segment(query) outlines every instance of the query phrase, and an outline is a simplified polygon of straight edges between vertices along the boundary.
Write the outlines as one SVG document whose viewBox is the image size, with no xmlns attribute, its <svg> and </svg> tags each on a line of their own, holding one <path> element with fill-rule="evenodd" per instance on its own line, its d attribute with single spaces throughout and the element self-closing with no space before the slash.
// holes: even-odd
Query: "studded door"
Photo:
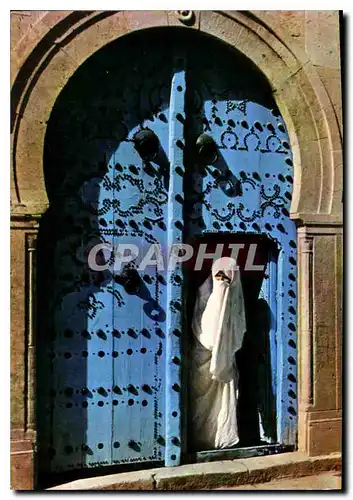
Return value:
<svg viewBox="0 0 353 500">
<path fill-rule="evenodd" d="M 240 445 L 247 446 L 270 444 L 296 445 L 297 398 L 296 389 L 296 228 L 289 216 L 293 179 L 293 165 L 287 129 L 273 98 L 269 83 L 249 62 L 222 47 L 205 42 L 204 51 L 190 53 L 188 59 L 188 92 L 186 98 L 187 123 L 185 156 L 186 170 L 184 181 L 184 214 L 185 222 L 184 239 L 197 247 L 200 242 L 220 242 L 224 244 L 223 255 L 231 255 L 226 245 L 234 243 L 243 245 L 238 256 L 244 291 L 247 325 L 243 346 L 237 357 L 240 374 L 239 425 Z M 249 271 L 244 268 L 252 243 L 257 245 L 253 248 L 255 265 L 264 264 L 264 271 Z M 191 306 L 195 296 L 192 283 L 200 281 L 196 274 L 186 270 Z"/>
<path fill-rule="evenodd" d="M 141 271 L 140 265 L 151 244 L 158 245 L 165 259 L 172 244 L 218 235 L 228 241 L 245 237 L 257 237 L 274 242 L 266 258 L 266 269 L 249 288 L 252 302 L 262 299 L 272 311 L 268 332 L 272 403 L 260 411 L 275 414 L 275 429 L 265 422 L 261 432 L 270 442 L 294 443 L 296 426 L 296 382 L 295 305 L 296 256 L 295 229 L 289 215 L 293 171 L 288 135 L 265 79 L 245 60 L 223 46 L 192 32 L 168 30 L 163 33 L 154 30 L 120 39 L 97 53 L 78 70 L 61 93 L 48 123 L 44 161 L 50 207 L 40 223 L 39 248 L 38 296 L 39 308 L 37 403 L 39 467 L 42 473 L 56 473 L 79 469 L 142 462 L 178 465 L 188 447 L 185 435 L 187 416 L 183 415 L 187 381 L 180 371 L 188 366 L 181 347 L 190 332 L 187 323 L 188 291 L 193 285 L 180 267 L 171 270 L 155 261 Z M 125 244 L 138 249 L 138 258 L 117 270 L 110 249 Z M 98 243 L 107 245 L 96 255 L 96 265 L 107 265 L 105 270 L 92 270 L 87 255 Z M 248 306 L 248 317 L 254 316 L 254 305 Z"/>
<path fill-rule="evenodd" d="M 173 326 L 180 310 L 168 311 L 167 296 L 172 293 L 163 267 L 153 264 L 139 268 L 151 245 L 157 245 L 164 252 L 174 233 L 168 230 L 168 200 L 171 187 L 170 172 L 178 153 L 171 145 L 182 131 L 175 128 L 175 114 L 184 107 L 185 81 L 182 58 L 177 63 L 170 43 L 159 48 L 159 40 L 151 36 L 149 50 L 134 39 L 120 46 L 118 65 L 114 45 L 96 56 L 79 70 L 60 96 L 48 125 L 45 158 L 50 209 L 42 221 L 39 242 L 43 270 L 39 277 L 39 301 L 42 312 L 39 335 L 38 394 L 39 453 L 41 470 L 55 473 L 91 467 L 139 462 L 164 462 L 166 445 L 166 403 L 175 419 L 173 404 L 166 394 L 166 351 L 171 351 L 166 329 Z M 117 269 L 110 248 L 117 249 L 125 245 L 136 248 L 139 256 Z M 104 245 L 94 258 L 97 269 L 92 269 L 87 258 L 96 245 Z M 170 452 L 171 461 L 179 456 L 180 445 L 175 453 Z M 175 393 L 178 379 L 169 381 Z"/>
</svg>

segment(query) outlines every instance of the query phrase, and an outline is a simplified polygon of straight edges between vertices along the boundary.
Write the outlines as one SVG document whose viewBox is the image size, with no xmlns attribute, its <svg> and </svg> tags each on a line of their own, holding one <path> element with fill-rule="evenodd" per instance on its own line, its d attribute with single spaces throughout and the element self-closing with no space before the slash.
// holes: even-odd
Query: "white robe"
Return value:
<svg viewBox="0 0 353 500">
<path fill-rule="evenodd" d="M 230 258 L 224 257 L 214 262 L 212 269 L 212 275 L 199 288 L 195 305 L 192 326 L 195 339 L 191 354 L 190 373 L 192 425 L 192 439 L 194 447 L 199 450 L 226 448 L 236 445 L 239 440 L 237 422 L 238 375 L 235 362 L 235 353 L 241 346 L 246 327 L 244 302 L 240 274 L 236 267 L 236 262 Z M 220 269 L 231 279 L 230 283 L 218 280 L 214 277 Z"/>
</svg>

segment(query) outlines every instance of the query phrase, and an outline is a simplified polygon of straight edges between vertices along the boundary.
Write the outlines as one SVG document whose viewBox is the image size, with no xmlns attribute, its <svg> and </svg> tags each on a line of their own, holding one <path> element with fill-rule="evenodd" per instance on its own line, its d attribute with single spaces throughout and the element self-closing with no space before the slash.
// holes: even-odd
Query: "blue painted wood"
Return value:
<svg viewBox="0 0 353 500">
<path fill-rule="evenodd" d="M 87 252 L 96 244 L 104 242 L 116 248 L 119 244 L 135 244 L 140 254 L 130 265 L 137 269 L 151 244 L 167 246 L 167 206 L 169 186 L 169 153 L 170 127 L 169 106 L 173 64 L 167 62 L 168 47 L 155 50 L 153 59 L 146 61 L 146 51 L 135 41 L 128 44 L 129 50 L 120 53 L 121 66 L 117 65 L 113 46 L 82 67 L 60 97 L 48 126 L 47 163 L 52 169 L 47 182 L 52 204 L 48 227 L 43 231 L 43 240 L 48 250 L 48 235 L 53 248 L 46 282 L 43 287 L 47 296 L 42 302 L 47 321 L 43 325 L 43 337 L 51 362 L 42 364 L 48 383 L 41 389 L 43 406 L 46 410 L 41 422 L 41 453 L 43 468 L 55 473 L 69 470 L 139 462 L 162 462 L 165 452 L 165 365 L 167 290 L 166 270 L 152 263 L 140 272 L 141 286 L 138 294 L 129 294 L 118 280 L 119 271 L 111 265 L 103 272 L 92 271 L 87 264 Z M 158 155 L 150 161 L 143 160 L 135 148 L 133 140 L 135 134 L 144 128 L 155 132 L 159 142 Z M 111 254 L 107 249 L 102 264 Z M 53 332 L 52 338 L 48 338 L 47 331 Z"/>
<path fill-rule="evenodd" d="M 152 264 L 139 271 L 142 282 L 141 291 L 135 295 L 129 295 L 121 284 L 115 283 L 113 289 L 123 297 L 124 307 L 113 306 L 113 328 L 115 332 L 113 343 L 114 352 L 118 354 L 113 361 L 113 424 L 111 436 L 112 464 L 161 461 L 164 457 L 165 435 L 165 367 L 167 293 L 165 269 Z M 133 126 L 128 123 L 129 132 L 127 141 L 114 153 L 114 164 L 121 164 L 122 171 L 116 178 L 120 180 L 119 191 L 114 193 L 114 198 L 120 202 L 115 211 L 115 217 L 119 217 L 125 226 L 115 237 L 115 244 L 135 244 L 139 250 L 139 256 L 134 260 L 133 267 L 138 268 L 152 243 L 165 247 L 167 243 L 167 229 L 166 225 L 169 175 L 168 153 L 170 120 L 169 102 L 170 88 L 163 87 L 173 77 L 168 66 L 160 73 L 156 72 L 152 78 L 145 80 L 139 91 L 140 111 L 144 117 L 143 128 L 151 130 L 159 138 L 160 148 L 159 155 L 148 163 L 143 161 L 130 141 L 141 128 L 141 122 Z M 125 105 L 130 109 L 136 96 L 126 87 Z M 151 109 L 158 109 L 158 113 L 150 118 Z M 136 168 L 136 172 L 131 173 L 131 164 Z"/>
<path fill-rule="evenodd" d="M 166 361 L 166 438 L 165 465 L 171 466 L 180 464 L 181 454 L 181 372 L 181 349 L 180 340 L 182 328 L 182 290 L 181 286 L 182 276 L 182 269 L 180 264 L 173 266 L 168 266 L 167 318 Z M 183 194 L 183 178 L 181 174 L 184 170 L 183 146 L 185 142 L 184 135 L 186 79 L 185 70 L 185 62 L 179 54 L 178 65 L 175 61 L 175 71 L 172 82 L 171 91 L 170 111 L 171 121 L 169 140 L 170 180 L 168 206 L 168 249 L 173 251 L 177 244 L 182 243 L 183 219 L 182 205 L 175 196 Z"/>
<path fill-rule="evenodd" d="M 262 282 L 257 308 L 255 307 L 256 314 L 261 316 L 259 323 L 262 327 L 259 331 L 258 343 L 262 354 L 260 361 L 265 365 L 260 364 L 259 371 L 259 379 L 258 383 L 261 389 L 258 412 L 259 412 L 259 422 L 260 438 L 261 442 L 266 442 L 272 444 L 277 442 L 276 402 L 277 386 L 277 302 L 276 298 L 277 282 L 277 261 L 276 252 L 269 250 L 267 258 L 267 273 Z"/>
<path fill-rule="evenodd" d="M 271 252 L 263 280 L 254 287 L 266 303 L 271 315 L 268 336 L 270 348 L 270 386 L 276 401 L 277 443 L 292 445 L 296 443 L 297 409 L 296 376 L 296 231 L 289 215 L 293 178 L 293 166 L 288 133 L 267 84 L 249 64 L 212 41 L 184 41 L 176 36 L 162 45 L 158 36 L 150 35 L 149 44 L 142 44 L 139 37 L 113 44 L 84 64 L 62 93 L 53 111 L 48 127 L 45 155 L 46 179 L 51 206 L 41 227 L 44 269 L 40 282 L 42 315 L 39 393 L 40 451 L 43 470 L 56 472 L 107 465 L 165 461 L 166 465 L 179 465 L 184 444 L 182 424 L 181 339 L 190 331 L 182 325 L 187 284 L 179 266 L 176 270 L 159 269 L 156 263 L 139 272 L 142 285 L 138 294 L 128 294 L 117 278 L 118 271 L 93 272 L 87 266 L 87 250 L 97 243 L 136 244 L 141 254 L 130 266 L 137 268 L 151 243 L 160 245 L 165 258 L 170 245 L 212 235 L 234 237 L 262 236 L 273 242 L 277 250 Z M 134 134 L 143 129 L 153 130 L 159 141 L 159 153 L 152 161 L 144 161 L 134 147 Z M 217 144 L 220 158 L 212 165 L 199 165 L 196 152 L 196 139 L 202 132 L 210 135 Z M 257 309 L 249 314 L 256 317 Z"/>
<path fill-rule="evenodd" d="M 205 166 L 190 163 L 187 167 L 190 173 L 186 181 L 185 204 L 188 208 L 185 237 L 191 241 L 203 234 L 231 234 L 244 235 L 244 239 L 250 235 L 262 235 L 274 242 L 279 253 L 276 261 L 272 256 L 267 266 L 266 272 L 269 283 L 263 286 L 272 316 L 270 331 L 272 386 L 276 396 L 277 439 L 280 443 L 292 445 L 296 443 L 297 410 L 296 369 L 296 228 L 289 216 L 293 179 L 293 166 L 288 133 L 266 82 L 248 63 L 234 57 L 233 64 L 223 51 L 204 46 L 206 57 L 195 56 L 190 65 L 189 79 L 192 83 L 192 95 L 189 99 L 190 109 L 194 109 L 193 121 L 189 128 L 187 140 L 194 141 L 203 132 L 215 139 L 220 156 L 214 164 Z M 256 308 L 248 314 L 257 314 Z M 229 72 L 231 66 L 235 71 Z"/>
</svg>

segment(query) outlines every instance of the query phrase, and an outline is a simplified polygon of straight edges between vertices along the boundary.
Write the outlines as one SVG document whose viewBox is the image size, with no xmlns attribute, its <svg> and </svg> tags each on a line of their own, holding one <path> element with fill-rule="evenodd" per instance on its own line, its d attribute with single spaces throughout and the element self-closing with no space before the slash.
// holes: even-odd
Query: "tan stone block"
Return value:
<svg viewBox="0 0 353 500">
<path fill-rule="evenodd" d="M 219 13 L 212 11 L 200 11 L 200 31 L 214 36 L 227 42 L 227 43 L 235 48 L 238 48 L 238 40 L 240 36 L 246 29 L 238 23 L 234 22 L 234 20 Z M 228 13 L 230 17 L 234 14 Z"/>
<path fill-rule="evenodd" d="M 240 35 L 238 40 L 237 47 L 252 60 L 265 75 L 269 81 L 273 89 L 277 88 L 290 77 L 291 71 L 286 65 L 281 57 L 280 57 L 266 45 L 259 44 L 252 33 L 248 31 L 243 31 Z"/>
<path fill-rule="evenodd" d="M 31 440 L 22 439 L 20 440 L 11 440 L 11 453 L 20 452 L 32 451 L 33 449 L 33 444 Z"/>
<path fill-rule="evenodd" d="M 11 52 L 19 45 L 22 40 L 29 32 L 33 30 L 34 25 L 39 21 L 46 15 L 47 11 L 35 10 L 31 11 L 30 10 L 26 11 L 14 11 L 10 12 L 10 38 L 11 42 L 10 46 Z"/>
<path fill-rule="evenodd" d="M 123 15 L 127 25 L 127 32 L 134 31 L 134 30 L 160 26 L 168 26 L 168 18 L 167 11 L 123 11 Z"/>
<path fill-rule="evenodd" d="M 249 472 L 249 482 L 254 483 L 259 483 L 269 481 L 274 478 L 289 475 L 294 475 L 295 473 L 301 465 L 307 466 L 308 458 L 304 453 L 296 452 L 286 453 L 261 457 L 252 457 L 240 461 L 247 469 Z"/>
<path fill-rule="evenodd" d="M 335 409 L 333 410 L 310 410 L 308 413 L 308 423 L 312 422 L 328 420 L 334 420 L 341 419 L 342 417 L 342 410 L 340 409 Z"/>
<path fill-rule="evenodd" d="M 301 44 L 302 48 L 304 48 L 305 24 L 305 11 L 295 11 L 288 10 L 284 11 L 263 11 L 266 15 L 271 21 L 271 27 L 276 31 L 282 30 L 286 32 L 287 36 L 291 37 Z M 262 11 L 258 12 L 261 16 Z"/>
<path fill-rule="evenodd" d="M 299 34 L 304 28 L 304 11 L 250 11 L 252 16 L 255 14 L 257 21 L 257 26 L 255 29 L 266 42 L 272 47 L 285 62 L 287 66 L 291 69 L 293 74 L 306 64 L 310 62 L 310 58 L 305 51 L 305 37 Z"/>
<path fill-rule="evenodd" d="M 313 300 L 314 322 L 314 334 L 313 338 L 314 348 L 314 409 L 332 409 L 336 407 L 337 396 L 336 391 L 336 355 L 337 351 L 336 338 L 336 320 L 335 316 L 336 306 L 336 297 L 333 285 L 335 282 L 335 235 L 314 237 L 313 256 Z"/>
<path fill-rule="evenodd" d="M 189 28 L 196 29 L 198 30 L 200 25 L 200 17 L 202 13 L 202 11 L 183 11 L 185 12 L 189 12 L 192 17 L 189 25 L 188 21 L 184 22 L 180 19 L 180 12 L 184 12 L 182 11 L 175 11 L 169 10 L 167 11 L 168 21 L 168 25 L 171 26 L 185 26 Z"/>
<path fill-rule="evenodd" d="M 321 168 L 322 172 L 321 177 L 321 187 L 320 198 L 319 213 L 332 213 L 332 201 L 333 193 L 335 188 L 334 181 L 334 167 L 332 149 L 332 141 L 328 138 L 324 138 L 317 141 L 319 146 L 321 158 Z"/>
<path fill-rule="evenodd" d="M 329 96 L 317 72 L 312 68 L 305 68 L 292 77 L 299 84 L 311 113 L 314 118 L 318 139 L 329 137 L 331 142 L 331 149 L 336 150 L 342 148 L 342 140 L 340 131 L 338 125 L 336 114 Z"/>
<path fill-rule="evenodd" d="M 302 91 L 298 81 L 293 77 L 288 79 L 281 87 L 276 89 L 274 93 L 274 97 L 283 106 L 280 106 L 280 110 L 284 119 L 290 130 L 290 134 L 296 135 L 299 145 L 303 142 L 314 141 L 318 138 L 315 125 L 311 111 L 309 106 Z"/>
<path fill-rule="evenodd" d="M 11 454 L 11 489 L 16 490 L 34 490 L 34 456 L 33 451 L 17 451 Z"/>
<path fill-rule="evenodd" d="M 297 213 L 301 198 L 301 192 L 302 184 L 301 180 L 302 176 L 302 166 L 301 168 L 302 163 L 300 151 L 298 144 L 294 145 L 291 144 L 291 148 L 293 161 L 294 173 L 294 180 L 291 205 L 290 209 L 290 213 Z"/>
<path fill-rule="evenodd" d="M 52 29 L 56 25 L 74 11 L 26 11 L 26 14 L 13 15 L 14 18 L 18 17 L 23 18 L 19 30 L 15 30 L 11 35 L 11 40 L 12 44 L 11 49 L 11 84 L 13 83 L 22 65 L 32 52 L 35 47 Z M 28 21 L 24 24 L 23 20 Z"/>
<path fill-rule="evenodd" d="M 307 69 L 300 71 L 290 79 L 282 89 L 275 94 L 286 107 L 284 117 L 289 128 L 290 137 L 296 133 L 302 156 L 302 148 L 308 149 L 303 143 L 319 140 L 320 144 L 319 148 L 320 160 L 317 156 L 316 166 L 316 176 L 323 176 L 321 192 L 323 198 L 319 208 L 321 212 L 330 212 L 332 200 L 331 195 L 332 191 L 336 189 L 332 183 L 334 165 L 333 164 L 332 151 L 338 151 L 342 149 L 342 141 L 335 113 L 326 91 L 315 71 Z"/>
<path fill-rule="evenodd" d="M 335 242 L 335 262 L 336 266 L 335 271 L 335 277 L 336 309 L 335 313 L 336 327 L 336 408 L 340 409 L 342 406 L 342 334 L 343 336 L 342 327 L 342 317 L 343 295 L 343 235 L 336 235 Z"/>
<path fill-rule="evenodd" d="M 327 138 L 329 134 L 327 119 L 326 115 L 332 112 L 332 106 L 330 101 L 320 79 L 313 69 L 308 65 L 307 65 L 290 78 L 290 83 L 292 89 L 297 88 L 303 101 L 302 108 L 305 106 L 314 119 L 315 123 L 315 132 L 316 138 Z M 285 85 L 289 85 L 287 81 Z M 305 123 L 303 119 L 303 125 Z"/>
<path fill-rule="evenodd" d="M 294 158 L 295 174 L 295 187 L 291 212 L 311 212 L 330 213 L 332 202 L 332 192 L 337 188 L 332 184 L 334 167 L 332 153 L 333 149 L 341 150 L 341 142 L 335 116 L 325 90 L 322 86 L 317 85 L 318 79 L 312 71 L 310 77 L 314 79 L 315 88 L 304 70 L 300 70 L 297 74 L 290 78 L 283 87 L 275 92 L 275 96 L 289 131 Z M 297 185 L 299 179 L 300 185 L 300 197 Z M 318 88 L 320 101 L 316 92 Z M 297 174 L 300 167 L 300 175 Z"/>
<path fill-rule="evenodd" d="M 41 15 L 35 13 L 37 12 L 23 11 L 10 12 L 10 47 L 11 57 L 10 61 L 11 79 L 11 84 L 13 81 L 15 76 L 24 60 L 23 53 L 22 55 L 23 50 L 21 46 L 21 42 L 31 30 L 36 18 Z"/>
<path fill-rule="evenodd" d="M 338 124 L 339 130 L 341 137 L 343 132 L 342 117 L 342 100 L 341 77 L 341 73 L 340 69 L 336 68 L 330 68 L 318 66 L 317 65 L 316 69 L 325 88 L 328 94 L 330 100 L 333 106 L 336 119 Z M 337 146 L 333 145 L 333 149 L 337 149 Z"/>
<path fill-rule="evenodd" d="M 63 36 L 60 40 L 61 50 L 70 60 L 70 69 L 68 74 L 72 75 L 81 64 L 97 51 L 106 45 L 129 32 L 130 27 L 123 11 L 112 13 L 112 14 L 101 19 L 97 22 L 93 23 L 85 29 L 79 32 L 74 38 L 69 34 Z"/>
<path fill-rule="evenodd" d="M 300 402 L 298 409 L 298 442 L 297 444 L 299 452 L 307 453 L 308 449 L 308 413 L 307 408 L 303 408 L 303 404 Z M 298 353 L 299 363 L 299 368 L 304 372 L 302 363 L 300 359 L 301 357 L 301 353 L 299 349 Z M 302 375 L 299 375 L 299 382 L 300 386 L 298 391 L 301 398 Z"/>
<path fill-rule="evenodd" d="M 338 124 L 341 136 L 343 135 L 343 112 L 342 108 L 343 104 L 339 104 L 334 106 L 334 109 Z"/>
<path fill-rule="evenodd" d="M 221 39 L 228 43 L 252 60 L 267 77 L 272 87 L 277 88 L 282 82 L 286 81 L 293 72 L 297 71 L 300 66 L 293 56 L 288 52 L 282 44 L 278 44 L 278 40 L 271 39 L 271 44 L 266 43 L 261 37 L 269 37 L 269 33 L 256 23 L 252 23 L 250 30 L 238 22 L 234 22 L 237 16 L 241 16 L 243 22 L 249 22 L 240 14 L 231 12 L 227 12 L 227 16 L 210 11 L 202 11 L 200 18 L 200 29 Z M 270 48 L 272 43 L 276 48 Z"/>
<path fill-rule="evenodd" d="M 63 50 L 59 50 L 51 60 L 45 70 L 40 75 L 32 91 L 27 105 L 25 109 L 26 120 L 29 120 L 35 117 L 37 121 L 45 123 L 49 118 L 51 112 L 56 99 L 72 74 L 77 67 L 74 62 Z"/>
<path fill-rule="evenodd" d="M 298 146 L 293 148 L 294 174 L 294 187 L 291 208 L 291 213 L 317 213 L 319 209 L 321 190 L 321 157 L 319 143 L 315 140 L 308 142 L 304 142 Z"/>
<path fill-rule="evenodd" d="M 250 30 L 256 32 L 260 38 L 262 44 L 264 41 L 278 56 L 285 64 L 292 74 L 296 73 L 300 68 L 303 65 L 309 61 L 309 60 L 305 52 L 300 49 L 299 45 L 290 40 L 293 43 L 288 44 L 288 32 L 285 25 L 277 24 L 276 28 L 272 24 L 273 19 L 268 16 L 268 11 L 252 11 L 252 14 L 256 15 L 257 20 L 256 24 L 253 20 L 248 19 L 246 23 Z M 277 11 L 277 15 L 281 22 L 283 21 L 283 15 L 286 15 L 286 11 Z M 245 18 L 245 14 L 238 12 L 235 16 Z"/>
<path fill-rule="evenodd" d="M 341 72 L 339 68 L 332 68 L 317 66 L 316 69 L 323 83 L 333 105 L 341 105 L 342 98 L 341 87 Z"/>
<path fill-rule="evenodd" d="M 156 489 L 160 490 L 169 491 L 212 489 L 221 485 L 229 485 L 240 484 L 247 481 L 248 473 L 246 466 L 239 461 L 220 461 L 218 462 L 211 462 L 185 465 L 178 467 L 160 469 L 155 475 Z"/>
<path fill-rule="evenodd" d="M 25 424 L 24 420 L 25 416 L 24 400 L 25 374 L 24 368 L 25 364 L 24 360 L 25 348 L 25 240 L 23 231 L 12 231 L 11 234 L 11 426 L 23 428 Z"/>
<path fill-rule="evenodd" d="M 343 155 L 342 151 L 332 151 L 333 177 L 333 187 L 332 200 L 331 213 L 337 213 L 343 215 Z"/>
<path fill-rule="evenodd" d="M 257 491 L 261 490 L 282 491 L 308 491 L 312 490 L 316 491 L 323 490 L 341 490 L 342 486 L 342 483 L 340 474 L 336 472 L 323 472 L 321 473 L 304 477 L 290 478 L 286 477 L 281 479 L 273 480 L 263 483 L 251 485 L 244 485 L 235 487 L 221 488 L 217 488 L 220 490 L 246 490 Z"/>
<path fill-rule="evenodd" d="M 78 13 L 83 18 L 90 17 L 91 15 L 90 11 L 84 11 L 62 10 L 49 10 L 47 11 L 42 11 L 43 15 L 41 16 L 40 21 L 35 24 L 32 29 L 37 40 L 38 40 L 51 30 L 55 26 L 59 24 L 64 18 L 68 18 L 70 15 L 74 14 L 74 19 L 71 19 L 71 22 L 66 24 L 66 30 L 70 25 L 72 26 L 78 22 Z"/>
<path fill-rule="evenodd" d="M 305 44 L 306 50 L 310 57 L 313 64 L 323 66 L 336 68 L 340 68 L 340 50 L 339 27 L 339 11 L 317 11 L 309 10 L 305 12 Z"/>
<path fill-rule="evenodd" d="M 47 204 L 48 202 L 45 186 L 43 167 L 43 160 L 44 140 L 46 128 L 46 124 L 32 120 L 22 119 L 21 122 L 18 135 L 18 145 L 16 159 L 16 173 L 20 194 L 22 204 Z"/>
<path fill-rule="evenodd" d="M 12 212 L 12 208 L 19 202 L 18 195 L 17 191 L 15 187 L 15 183 L 12 175 L 11 177 L 10 196 L 10 200 L 11 210 Z"/>
<path fill-rule="evenodd" d="M 341 227 L 343 222 L 342 221 L 342 216 L 339 214 L 335 214 L 309 213 L 301 212 L 297 213 L 293 212 L 290 217 L 294 220 L 297 220 L 306 227 L 311 227 L 308 225 L 319 225 L 322 227 L 329 227 L 326 225 L 333 225 L 333 227 Z"/>
<path fill-rule="evenodd" d="M 86 479 L 77 480 L 50 488 L 47 490 L 64 491 L 69 491 L 74 490 L 78 491 L 83 490 L 103 490 L 107 491 L 112 490 L 153 490 L 154 488 L 153 476 L 157 469 L 152 469 L 150 470 L 144 470 L 125 473 L 111 474 L 104 476 L 95 477 Z"/>
<path fill-rule="evenodd" d="M 136 480 L 136 481 L 132 483 L 128 482 L 121 484 L 117 484 L 106 486 L 94 488 L 91 489 L 93 490 L 112 491 L 143 491 L 154 490 L 153 484 L 152 480 L 145 481 L 141 480 Z"/>
<path fill-rule="evenodd" d="M 309 427 L 308 445 L 309 445 L 308 451 L 311 456 L 315 456 L 337 452 L 341 451 L 342 427 L 342 423 L 341 419 L 333 419 L 331 420 L 327 420 L 312 422 L 310 422 Z"/>
</svg>

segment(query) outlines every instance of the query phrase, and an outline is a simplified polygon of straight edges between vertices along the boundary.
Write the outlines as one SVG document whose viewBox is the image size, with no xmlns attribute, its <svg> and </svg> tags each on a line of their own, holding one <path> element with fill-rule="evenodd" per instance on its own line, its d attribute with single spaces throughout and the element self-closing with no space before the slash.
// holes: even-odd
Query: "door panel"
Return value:
<svg viewBox="0 0 353 500">
<path fill-rule="evenodd" d="M 182 450 L 181 445 L 181 389 L 181 340 L 183 307 L 182 282 L 182 269 L 180 264 L 170 269 L 168 264 L 167 279 L 167 328 L 166 351 L 166 442 L 165 465 L 170 466 L 180 464 Z M 184 138 L 185 108 L 185 96 L 187 89 L 185 66 L 186 65 L 185 52 L 180 47 L 174 60 L 174 74 L 171 89 L 171 120 L 169 152 L 171 177 L 169 190 L 168 213 L 168 258 L 172 248 L 183 242 L 183 215 L 182 211 L 185 139 Z"/>
<path fill-rule="evenodd" d="M 72 469 L 139 462 L 161 462 L 165 456 L 166 357 L 167 285 L 166 271 L 152 264 L 139 272 L 139 291 L 128 293 L 120 278 L 124 267 L 116 269 L 109 249 L 102 250 L 95 260 L 100 265 L 110 262 L 108 268 L 102 271 L 93 271 L 87 263 L 88 251 L 97 244 L 105 243 L 115 248 L 119 245 L 136 245 L 140 255 L 127 266 L 137 269 L 152 242 L 166 248 L 168 241 L 167 234 L 170 142 L 174 142 L 169 113 L 174 64 L 168 56 L 171 50 L 169 44 L 157 49 L 152 40 L 152 59 L 146 46 L 142 51 L 139 43 L 131 41 L 119 57 L 121 65 L 115 64 L 116 51 L 112 48 L 79 71 L 71 85 L 60 96 L 48 127 L 46 161 L 51 168 L 47 181 L 52 203 L 41 229 L 42 252 L 46 260 L 46 274 L 40 277 L 42 311 L 47 311 L 41 320 L 40 339 L 44 347 L 38 370 L 39 377 L 38 394 L 40 407 L 47 410 L 39 415 L 41 468 L 49 472 L 63 472 Z M 158 139 L 157 155 L 148 159 L 135 146 L 134 135 L 141 130 L 150 130 Z"/>
<path fill-rule="evenodd" d="M 162 460 L 164 456 L 165 392 L 164 384 L 166 317 L 166 281 L 163 270 L 157 270 L 156 266 L 151 265 L 138 272 L 141 281 L 139 293 L 129 294 L 120 283 L 114 282 L 114 292 L 121 295 L 124 304 L 113 308 L 111 322 L 113 326 L 113 349 L 115 356 L 113 360 L 113 394 L 111 443 L 112 463 L 121 463 Z M 150 81 L 146 79 L 135 96 L 127 86 L 124 104 L 127 110 L 133 108 L 134 103 L 140 96 L 141 114 L 145 117 L 143 127 L 155 133 L 159 141 L 158 155 L 152 160 L 144 161 L 135 149 L 132 139 L 141 128 L 141 123 L 130 129 L 127 140 L 114 152 L 115 175 L 114 196 L 114 246 L 129 244 L 136 245 L 140 255 L 130 264 L 130 268 L 138 268 L 151 243 L 166 245 L 167 241 L 166 225 L 169 177 L 169 164 L 168 155 L 170 122 L 169 115 L 170 86 L 172 75 L 170 68 L 168 74 L 154 74 Z M 150 118 L 151 109 L 156 113 Z"/>
<path fill-rule="evenodd" d="M 186 174 L 184 182 L 184 196 L 185 240 L 192 243 L 203 237 L 203 241 L 212 240 L 211 235 L 223 235 L 224 244 L 233 243 L 235 234 L 244 245 L 252 234 L 274 242 L 276 250 L 269 254 L 261 285 L 249 287 L 249 274 L 241 270 L 247 309 L 247 331 L 242 349 L 237 359 L 244 369 L 240 376 L 240 432 L 241 444 L 251 446 L 266 442 L 292 445 L 296 444 L 296 417 L 297 413 L 296 372 L 296 228 L 289 216 L 293 178 L 293 167 L 288 134 L 267 82 L 249 64 L 230 56 L 225 50 L 206 46 L 202 55 L 194 53 L 188 58 L 188 76 L 190 84 L 187 105 L 186 142 L 188 146 L 186 157 Z M 217 160 L 203 161 L 196 146 L 202 133 L 213 139 L 218 153 Z M 264 315 L 262 324 L 252 319 Z M 189 282 L 195 278 L 192 273 L 188 278 Z M 269 323 L 265 329 L 266 313 Z"/>
<path fill-rule="evenodd" d="M 289 216 L 293 171 L 288 135 L 266 80 L 244 59 L 220 44 L 189 31 L 169 30 L 161 42 L 160 32 L 153 30 L 118 40 L 91 57 L 76 73 L 59 97 L 48 124 L 44 160 L 50 208 L 42 220 L 39 237 L 39 260 L 42 266 L 38 278 L 40 308 L 38 374 L 38 421 L 40 469 L 45 473 L 138 462 L 179 464 L 188 446 L 185 436 L 186 383 L 181 371 L 187 372 L 187 356 L 181 347 L 190 331 L 187 323 L 192 307 L 193 274 L 186 268 L 169 269 L 151 262 L 144 270 L 138 269 L 151 244 L 159 245 L 166 265 L 171 245 L 220 237 L 224 243 L 258 241 L 267 269 L 254 279 L 241 272 L 249 300 L 247 315 L 255 317 L 259 299 L 270 310 L 268 328 L 255 339 L 258 351 L 266 351 L 268 395 L 257 401 L 257 419 L 262 418 L 257 430 L 265 442 L 295 443 L 296 421 L 296 258 L 295 227 Z M 97 264 L 110 263 L 104 271 L 93 271 L 86 260 L 90 249 L 101 242 L 114 247 L 135 244 L 140 255 L 125 267 L 137 270 L 140 286 L 132 293 L 124 286 L 121 269 L 114 269 L 114 261 L 108 248 L 97 255 Z M 204 133 L 215 141 L 219 157 L 212 165 L 201 162 L 197 152 L 197 138 Z M 158 140 L 158 153 L 148 158 L 134 142 L 140 130 L 152 132 Z"/>
</svg>

